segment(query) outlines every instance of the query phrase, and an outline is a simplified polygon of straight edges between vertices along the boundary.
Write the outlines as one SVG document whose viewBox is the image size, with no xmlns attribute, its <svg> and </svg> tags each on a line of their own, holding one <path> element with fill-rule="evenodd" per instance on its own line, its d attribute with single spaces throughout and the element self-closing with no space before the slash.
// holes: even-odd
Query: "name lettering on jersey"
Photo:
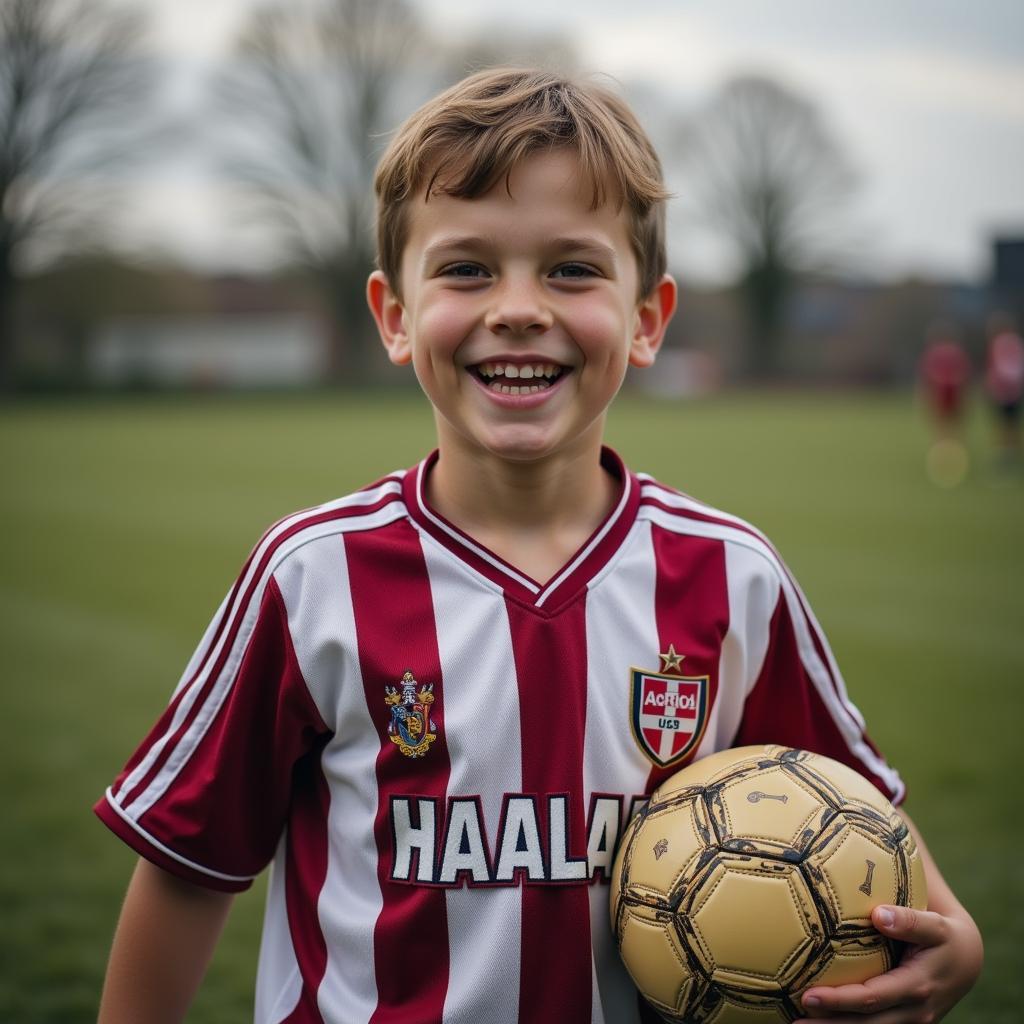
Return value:
<svg viewBox="0 0 1024 1024">
<path fill-rule="evenodd" d="M 387 728 L 389 738 L 405 756 L 416 758 L 424 756 L 437 736 L 437 728 L 430 716 L 430 709 L 435 700 L 432 683 L 422 686 L 416 681 L 411 670 L 406 670 L 401 681 L 401 692 L 394 686 L 385 686 L 385 701 L 392 713 Z"/>
<path fill-rule="evenodd" d="M 669 644 L 667 651 L 658 655 L 662 663 L 662 671 L 631 668 L 631 686 L 630 719 L 634 738 L 645 755 L 658 767 L 680 766 L 695 752 L 707 724 L 710 684 L 708 676 L 685 676 L 681 665 L 686 656 L 677 653 L 673 644 Z"/>
<path fill-rule="evenodd" d="M 574 844 L 569 795 L 553 794 L 542 797 L 530 794 L 506 794 L 492 848 L 479 795 L 451 797 L 443 811 L 435 797 L 393 796 L 390 801 L 392 848 L 391 881 L 449 887 L 589 884 L 610 879 L 614 857 L 623 822 L 624 796 L 615 794 L 593 794 L 586 826 L 586 857 L 571 855 Z M 645 796 L 631 798 L 630 816 L 646 802 Z"/>
</svg>

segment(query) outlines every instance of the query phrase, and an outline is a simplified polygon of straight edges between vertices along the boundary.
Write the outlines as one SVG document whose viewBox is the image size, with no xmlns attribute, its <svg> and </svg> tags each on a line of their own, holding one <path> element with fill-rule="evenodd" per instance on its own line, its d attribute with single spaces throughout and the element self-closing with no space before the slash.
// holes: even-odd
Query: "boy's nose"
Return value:
<svg viewBox="0 0 1024 1024">
<path fill-rule="evenodd" d="M 552 314 L 544 297 L 542 287 L 533 282 L 518 280 L 505 282 L 493 291 L 493 300 L 485 316 L 485 326 L 494 333 L 528 334 L 541 333 L 549 329 L 553 322 Z"/>
</svg>

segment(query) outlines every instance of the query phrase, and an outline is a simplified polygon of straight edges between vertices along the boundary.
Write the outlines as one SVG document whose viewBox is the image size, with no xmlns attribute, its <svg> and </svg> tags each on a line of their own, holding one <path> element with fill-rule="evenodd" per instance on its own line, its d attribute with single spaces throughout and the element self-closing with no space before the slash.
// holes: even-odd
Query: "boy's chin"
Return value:
<svg viewBox="0 0 1024 1024">
<path fill-rule="evenodd" d="M 482 455 L 507 463 L 525 465 L 571 453 L 578 453 L 589 447 L 600 450 L 601 435 L 590 430 L 569 436 L 554 430 L 549 425 L 545 428 L 535 425 L 517 424 L 510 425 L 477 434 L 465 440 Z"/>
<path fill-rule="evenodd" d="M 529 463 L 538 461 L 557 453 L 561 446 L 549 439 L 538 437 L 517 437 L 515 438 L 493 438 L 481 443 L 480 447 L 493 458 L 511 463 Z"/>
</svg>

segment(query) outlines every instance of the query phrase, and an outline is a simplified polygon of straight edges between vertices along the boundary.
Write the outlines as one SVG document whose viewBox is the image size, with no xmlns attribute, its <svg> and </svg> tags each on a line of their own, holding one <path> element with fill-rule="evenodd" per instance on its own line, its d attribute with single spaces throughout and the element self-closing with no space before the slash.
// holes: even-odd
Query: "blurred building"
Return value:
<svg viewBox="0 0 1024 1024">
<path fill-rule="evenodd" d="M 325 378 L 329 364 L 328 339 L 313 318 L 303 313 L 232 313 L 198 317 L 128 317 L 101 322 L 88 346 L 85 369 L 88 381 L 105 388 L 180 388 L 203 389 L 287 388 L 315 386 Z"/>
<path fill-rule="evenodd" d="M 825 277 L 805 279 L 794 286 L 785 311 L 784 338 L 780 355 L 781 378 L 792 383 L 829 386 L 905 386 L 913 381 L 929 326 L 940 319 L 955 326 L 978 373 L 985 362 L 986 322 L 994 310 L 1006 311 L 1024 325 L 1024 237 L 1004 236 L 991 240 L 991 275 L 981 282 L 947 281 L 912 278 L 880 283 Z M 677 349 L 708 355 L 721 364 L 721 380 L 744 379 L 750 341 L 738 296 L 732 289 L 691 289 L 682 284 L 677 318 L 670 327 L 666 351 Z M 696 381 L 718 378 L 690 371 L 702 363 L 681 364 L 654 384 L 637 374 L 634 383 L 648 391 L 683 395 L 701 390 Z"/>
<path fill-rule="evenodd" d="M 180 268 L 100 260 L 57 267 L 28 281 L 19 320 L 23 378 L 30 387 L 130 389 L 192 389 L 293 388 L 319 385 L 329 376 L 335 346 L 329 318 L 301 277 L 286 274 L 262 277 L 208 276 Z"/>
<path fill-rule="evenodd" d="M 119 264 L 108 260 L 53 269 L 28 282 L 20 317 L 22 379 L 34 387 L 172 388 L 225 389 L 317 386 L 339 379 L 337 360 L 357 368 L 349 353 L 355 338 L 338 338 L 322 294 L 298 271 L 258 277 L 204 275 L 178 267 Z M 828 278 L 805 279 L 795 287 L 786 310 L 779 379 L 810 386 L 906 386 L 912 382 L 929 325 L 940 319 L 956 326 L 976 367 L 983 365 L 986 321 L 993 309 L 1008 311 L 1024 324 L 1024 238 L 1002 237 L 993 241 L 991 279 L 977 283 L 912 279 L 882 283 Z M 630 375 L 630 385 L 663 396 L 694 396 L 713 391 L 723 383 L 744 379 L 749 365 L 749 335 L 736 289 L 689 287 L 682 280 L 678 313 L 671 324 L 656 373 Z M 348 379 L 349 386 L 411 384 L 411 375 L 395 375 L 373 339 L 363 342 L 380 356 L 381 370 Z"/>
<path fill-rule="evenodd" d="M 983 325 L 992 302 L 988 286 L 911 279 L 882 284 L 829 278 L 808 279 L 794 287 L 785 312 L 785 331 L 780 353 L 780 381 L 816 386 L 901 386 L 912 382 L 928 325 L 939 318 L 959 324 L 980 359 L 984 344 Z M 744 380 L 750 340 L 739 299 L 732 289 L 694 289 L 682 287 L 678 310 L 654 375 L 635 374 L 631 382 L 651 394 L 686 396 L 714 389 L 719 382 Z M 687 353 L 687 359 L 673 359 L 674 352 Z"/>
</svg>

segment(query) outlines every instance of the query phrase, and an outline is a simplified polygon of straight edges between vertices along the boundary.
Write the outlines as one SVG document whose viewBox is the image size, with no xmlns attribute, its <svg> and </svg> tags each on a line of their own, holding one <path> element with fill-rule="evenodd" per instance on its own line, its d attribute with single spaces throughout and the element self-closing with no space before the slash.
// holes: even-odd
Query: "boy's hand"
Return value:
<svg viewBox="0 0 1024 1024">
<path fill-rule="evenodd" d="M 879 906 L 872 913 L 872 922 L 882 934 L 907 944 L 900 963 L 894 969 L 864 983 L 832 987 L 813 987 L 804 994 L 803 1003 L 806 1019 L 867 1024 L 929 1024 L 941 1019 L 972 985 L 980 972 L 982 956 L 981 938 L 973 921 L 966 913 L 944 916 L 938 913 L 891 906 Z"/>
</svg>

